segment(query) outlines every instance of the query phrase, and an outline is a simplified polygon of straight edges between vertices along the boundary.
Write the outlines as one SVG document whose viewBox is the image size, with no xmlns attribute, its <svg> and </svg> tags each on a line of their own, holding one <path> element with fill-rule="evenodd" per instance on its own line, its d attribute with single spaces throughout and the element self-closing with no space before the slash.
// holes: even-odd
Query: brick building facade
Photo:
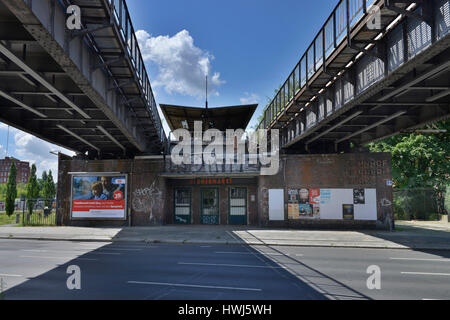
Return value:
<svg viewBox="0 0 450 320">
<path fill-rule="evenodd" d="M 214 150 L 214 157 L 224 157 L 228 161 L 202 162 L 194 161 L 210 147 L 202 138 L 187 143 L 190 161 L 178 163 L 170 156 L 179 148 L 177 139 L 172 140 L 165 155 L 139 156 L 133 159 L 115 160 L 77 160 L 59 155 L 57 220 L 60 225 L 87 226 L 147 226 L 168 224 L 223 225 L 241 225 L 269 227 L 288 227 L 391 228 L 393 219 L 392 204 L 392 178 L 390 153 L 356 153 L 320 155 L 279 154 L 273 149 L 269 152 L 279 160 L 277 170 L 270 175 L 264 175 L 265 165 L 251 162 L 257 155 L 249 150 L 248 140 L 240 139 L 239 145 L 245 144 L 244 163 L 237 164 L 237 139 L 230 139 L 229 149 L 218 143 L 224 153 Z M 162 105 L 162 110 L 172 132 L 183 129 L 185 133 L 183 140 L 205 134 L 210 128 L 221 134 L 228 129 L 246 128 L 256 106 L 242 106 L 208 109 Z M 234 163 L 228 162 L 230 155 Z M 264 154 L 260 147 L 258 154 Z"/>
<path fill-rule="evenodd" d="M 5 158 L 0 160 L 0 184 L 6 184 L 8 180 L 11 166 L 12 162 L 14 161 L 17 171 L 16 181 L 18 184 L 23 183 L 27 183 L 30 175 L 30 166 L 29 162 L 24 162 L 14 158 L 10 157 Z"/>
</svg>

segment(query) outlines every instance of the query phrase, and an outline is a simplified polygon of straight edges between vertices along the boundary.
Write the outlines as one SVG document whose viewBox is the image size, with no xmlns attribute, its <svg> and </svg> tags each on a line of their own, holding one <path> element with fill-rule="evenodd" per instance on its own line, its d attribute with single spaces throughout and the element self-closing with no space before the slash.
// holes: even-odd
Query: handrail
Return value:
<svg viewBox="0 0 450 320">
<path fill-rule="evenodd" d="M 263 113 L 263 118 L 259 124 L 257 129 L 264 129 L 269 127 L 275 121 L 277 117 L 291 102 L 299 91 L 309 84 L 309 80 L 323 65 L 328 57 L 332 55 L 348 33 L 360 20 L 368 11 L 368 7 L 373 4 L 376 0 L 339 0 L 338 3 L 297 64 L 273 99 L 265 109 Z"/>
<path fill-rule="evenodd" d="M 149 80 L 148 75 L 138 42 L 137 41 L 134 29 L 126 2 L 126 0 L 107 0 L 110 6 L 111 14 L 115 24 L 118 29 L 123 42 L 126 44 L 129 56 L 136 75 L 138 79 L 138 84 L 141 88 L 144 95 L 147 101 L 147 107 L 149 111 L 156 129 L 159 138 L 163 145 L 167 139 L 164 131 L 157 107 L 152 88 Z"/>
</svg>

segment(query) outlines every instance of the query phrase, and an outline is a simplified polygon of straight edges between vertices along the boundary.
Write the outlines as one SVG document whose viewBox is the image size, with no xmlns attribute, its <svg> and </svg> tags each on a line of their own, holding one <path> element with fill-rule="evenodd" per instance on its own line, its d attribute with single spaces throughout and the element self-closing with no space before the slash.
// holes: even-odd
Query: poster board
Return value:
<svg viewBox="0 0 450 320">
<path fill-rule="evenodd" d="M 128 178 L 126 174 L 91 173 L 93 174 L 73 174 L 71 180 L 71 220 L 126 220 L 126 212 L 127 186 Z"/>
<path fill-rule="evenodd" d="M 284 209 L 284 190 L 282 189 L 270 189 L 269 192 L 269 221 L 283 221 L 285 220 Z"/>
<path fill-rule="evenodd" d="M 302 189 L 288 188 L 288 220 L 309 220 L 313 219 L 330 220 L 354 220 L 377 221 L 377 208 L 376 189 Z"/>
</svg>

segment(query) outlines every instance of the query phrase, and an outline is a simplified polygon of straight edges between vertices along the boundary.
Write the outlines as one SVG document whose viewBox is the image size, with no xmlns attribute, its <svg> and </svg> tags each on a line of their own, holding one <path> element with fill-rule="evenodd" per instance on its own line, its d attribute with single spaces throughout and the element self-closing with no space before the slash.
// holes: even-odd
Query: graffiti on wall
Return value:
<svg viewBox="0 0 450 320">
<path fill-rule="evenodd" d="M 150 187 L 136 189 L 133 193 L 132 202 L 132 207 L 134 211 L 141 213 L 147 213 L 151 222 L 155 218 L 153 213 L 155 209 L 155 205 L 162 203 L 162 193 L 156 186 L 156 178 Z"/>
<path fill-rule="evenodd" d="M 392 206 L 392 202 L 389 200 L 385 198 L 384 198 L 382 199 L 381 199 L 380 203 L 381 207 L 388 207 Z"/>
</svg>

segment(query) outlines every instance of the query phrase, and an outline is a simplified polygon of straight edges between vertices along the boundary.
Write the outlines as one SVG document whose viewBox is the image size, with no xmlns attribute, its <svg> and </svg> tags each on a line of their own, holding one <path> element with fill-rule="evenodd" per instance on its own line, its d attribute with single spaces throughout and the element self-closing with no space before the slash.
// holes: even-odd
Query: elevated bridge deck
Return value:
<svg viewBox="0 0 450 320">
<path fill-rule="evenodd" d="M 0 120 L 45 140 L 86 155 L 90 158 L 127 157 L 142 154 L 160 154 L 166 144 L 166 139 L 144 63 L 136 38 L 125 0 L 0 0 Z M 81 9 L 82 30 L 69 30 L 65 21 L 75 11 L 66 11 L 73 4 Z"/>
<path fill-rule="evenodd" d="M 450 114 L 450 34 L 450 4 L 448 0 L 399 1 L 391 0 L 341 0 L 266 110 L 258 128 L 280 129 L 281 144 L 287 153 L 330 153 L 350 150 L 350 146 L 359 146 L 403 132 L 407 132 L 436 121 L 447 119 Z"/>
</svg>

